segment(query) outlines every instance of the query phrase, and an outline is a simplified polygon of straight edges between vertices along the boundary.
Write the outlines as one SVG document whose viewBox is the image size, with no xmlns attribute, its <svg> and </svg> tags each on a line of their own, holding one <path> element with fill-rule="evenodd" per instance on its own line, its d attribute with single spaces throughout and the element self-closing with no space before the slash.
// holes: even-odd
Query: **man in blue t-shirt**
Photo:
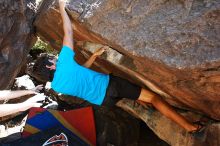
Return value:
<svg viewBox="0 0 220 146">
<path fill-rule="evenodd" d="M 52 80 L 52 87 L 56 92 L 79 97 L 92 103 L 98 105 L 114 106 L 120 99 L 124 98 L 128 98 L 133 100 L 137 100 L 142 102 L 151 104 L 158 110 L 167 117 L 174 121 L 184 128 L 189 132 L 197 132 L 204 128 L 202 125 L 197 123 L 192 123 L 187 120 L 179 114 L 158 95 L 150 90 L 142 88 L 126 80 L 116 76 L 99 73 L 90 69 L 89 68 L 98 56 L 102 54 L 108 47 L 105 46 L 101 48 L 90 57 L 86 63 L 82 66 L 77 63 L 74 58 L 75 54 L 73 44 L 73 33 L 72 29 L 71 22 L 65 10 L 65 3 L 61 0 L 59 1 L 60 11 L 63 21 L 63 28 L 64 32 L 63 45 L 57 63 L 48 60 L 42 61 L 48 65 L 38 66 L 38 62 L 35 63 L 35 68 L 37 71 L 37 68 L 45 71 L 49 70 L 51 74 L 48 79 Z"/>
<path fill-rule="evenodd" d="M 109 75 L 96 72 L 85 67 L 90 66 L 91 59 L 93 60 L 93 59 L 104 51 L 104 47 L 100 50 L 96 52 L 90 60 L 83 66 L 80 65 L 73 59 L 75 54 L 74 52 L 68 44 L 64 44 L 64 45 L 59 55 L 58 61 L 57 61 L 56 65 L 56 69 L 53 80 L 51 85 L 54 91 L 73 96 L 81 97 L 85 100 L 86 100 L 94 104 L 101 105 L 103 101 L 109 81 Z"/>
</svg>

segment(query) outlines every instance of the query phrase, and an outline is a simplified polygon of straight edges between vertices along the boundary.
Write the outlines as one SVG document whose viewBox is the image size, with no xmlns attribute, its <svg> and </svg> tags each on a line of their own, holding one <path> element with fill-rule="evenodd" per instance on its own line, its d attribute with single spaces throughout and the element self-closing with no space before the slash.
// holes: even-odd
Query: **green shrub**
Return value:
<svg viewBox="0 0 220 146">
<path fill-rule="evenodd" d="M 57 54 L 57 51 L 52 48 L 51 47 L 51 46 L 43 41 L 39 38 L 38 38 L 35 44 L 32 48 L 33 49 L 39 49 L 47 52 L 48 53 Z"/>
</svg>

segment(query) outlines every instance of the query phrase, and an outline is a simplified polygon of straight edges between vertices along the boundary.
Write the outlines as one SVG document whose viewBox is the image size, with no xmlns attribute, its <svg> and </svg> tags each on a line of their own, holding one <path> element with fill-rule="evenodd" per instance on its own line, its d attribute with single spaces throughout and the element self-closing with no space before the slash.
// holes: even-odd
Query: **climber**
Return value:
<svg viewBox="0 0 220 146">
<path fill-rule="evenodd" d="M 20 112 L 30 109 L 32 107 L 39 107 L 43 104 L 37 102 L 45 100 L 44 99 L 44 97 L 43 97 L 36 92 L 38 92 L 42 89 L 42 85 L 40 85 L 30 90 L 16 90 L 18 91 L 4 90 L 0 91 L 0 101 L 9 101 L 7 100 L 18 98 L 22 96 L 29 95 L 38 94 L 30 98 L 23 102 L 14 104 L 9 104 L 3 103 L 5 104 L 0 104 L 0 117 L 8 116 L 9 115 Z"/>
<path fill-rule="evenodd" d="M 47 80 L 52 80 L 52 89 L 56 92 L 79 97 L 92 103 L 98 105 L 110 106 L 114 105 L 122 98 L 127 98 L 140 101 L 151 104 L 159 111 L 167 117 L 175 122 L 184 128 L 189 132 L 196 132 L 202 129 L 203 125 L 199 124 L 192 123 L 187 120 L 181 115 L 179 114 L 158 95 L 151 91 L 147 89 L 142 88 L 122 78 L 111 75 L 96 72 L 90 69 L 89 68 L 98 56 L 102 54 L 109 47 L 105 46 L 99 49 L 87 60 L 83 66 L 79 65 L 74 59 L 75 53 L 73 45 L 73 32 L 71 22 L 65 9 L 65 3 L 63 0 L 59 0 L 59 5 L 61 16 L 63 20 L 63 28 L 64 32 L 63 45 L 57 63 L 53 60 L 41 60 L 41 62 L 36 62 L 34 68 L 36 70 L 44 70 L 48 69 L 51 73 Z"/>
</svg>

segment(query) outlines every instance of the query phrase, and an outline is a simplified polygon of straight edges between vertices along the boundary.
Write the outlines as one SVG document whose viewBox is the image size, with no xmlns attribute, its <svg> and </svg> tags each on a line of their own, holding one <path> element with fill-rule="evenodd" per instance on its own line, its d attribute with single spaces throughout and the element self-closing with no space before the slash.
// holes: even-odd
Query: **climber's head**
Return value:
<svg viewBox="0 0 220 146">
<path fill-rule="evenodd" d="M 53 79 L 54 74 L 56 69 L 56 60 L 57 60 L 55 56 L 51 56 L 46 54 L 42 54 L 37 60 L 35 63 L 35 65 L 33 67 L 33 77 L 37 78 L 36 79 L 41 81 L 42 82 L 52 81 Z"/>
</svg>

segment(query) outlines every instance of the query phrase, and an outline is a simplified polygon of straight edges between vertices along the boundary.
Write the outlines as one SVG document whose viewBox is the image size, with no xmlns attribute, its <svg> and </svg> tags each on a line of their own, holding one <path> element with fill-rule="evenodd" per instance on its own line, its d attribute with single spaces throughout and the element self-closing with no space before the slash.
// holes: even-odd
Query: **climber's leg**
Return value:
<svg viewBox="0 0 220 146">
<path fill-rule="evenodd" d="M 151 103 L 155 108 L 167 117 L 175 122 L 184 128 L 188 131 L 193 131 L 197 129 L 198 127 L 198 125 L 194 125 L 194 124 L 188 121 L 188 120 L 178 113 L 166 102 L 159 96 L 153 92 L 149 90 L 145 89 L 142 88 L 141 91 L 140 95 L 138 99 L 139 100 L 147 103 Z"/>
</svg>

